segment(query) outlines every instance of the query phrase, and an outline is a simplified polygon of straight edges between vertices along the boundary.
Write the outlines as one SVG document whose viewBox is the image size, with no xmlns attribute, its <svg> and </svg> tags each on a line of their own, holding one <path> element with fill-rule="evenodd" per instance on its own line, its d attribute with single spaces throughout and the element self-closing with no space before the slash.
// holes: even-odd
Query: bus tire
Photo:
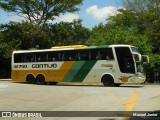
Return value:
<svg viewBox="0 0 160 120">
<path fill-rule="evenodd" d="M 35 83 L 35 79 L 33 75 L 32 74 L 28 74 L 26 78 L 26 82 L 29 84 L 34 84 Z"/>
<path fill-rule="evenodd" d="M 44 85 L 45 83 L 45 78 L 42 74 L 38 74 L 36 77 L 36 83 L 39 85 Z"/>
<path fill-rule="evenodd" d="M 56 85 L 58 83 L 56 82 L 49 82 L 50 85 Z"/>
<path fill-rule="evenodd" d="M 122 84 L 118 83 L 115 83 L 114 86 L 116 87 L 118 87 Z"/>
<path fill-rule="evenodd" d="M 112 76 L 110 75 L 106 75 L 102 77 L 102 82 L 104 86 L 106 86 L 110 87 L 114 86 L 114 80 Z"/>
</svg>

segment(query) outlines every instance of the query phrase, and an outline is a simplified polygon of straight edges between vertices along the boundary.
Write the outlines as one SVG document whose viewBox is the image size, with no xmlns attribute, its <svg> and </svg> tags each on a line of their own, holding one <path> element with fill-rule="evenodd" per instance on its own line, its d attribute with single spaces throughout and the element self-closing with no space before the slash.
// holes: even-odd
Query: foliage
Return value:
<svg viewBox="0 0 160 120">
<path fill-rule="evenodd" d="M 82 0 L 0 0 L 0 8 L 8 12 L 13 12 L 17 13 L 17 15 L 24 17 L 31 22 L 35 21 L 38 25 L 43 24 L 44 24 L 48 21 L 46 20 L 54 20 L 55 18 L 55 16 L 60 16 L 58 15 L 63 14 L 67 12 L 74 12 L 79 10 L 78 6 L 82 4 Z"/>
<path fill-rule="evenodd" d="M 149 71 L 155 72 L 155 74 L 159 73 L 159 77 L 160 75 L 160 39 L 160 4 L 160 0 L 124 0 L 124 5 L 128 12 L 129 10 L 131 14 L 132 13 L 135 19 L 133 19 L 135 22 L 131 24 L 137 27 L 139 32 L 147 37 L 149 41 L 152 46 L 152 52 L 149 54 L 150 58 L 150 67 L 149 65 L 150 70 Z"/>
<path fill-rule="evenodd" d="M 58 24 L 56 24 L 50 25 L 51 30 L 52 38 L 54 45 L 68 45 L 81 44 L 85 44 L 90 35 L 90 30 L 82 26 L 81 21 L 82 20 L 77 20 L 70 23 L 66 22 L 62 22 Z"/>
<path fill-rule="evenodd" d="M 35 48 L 37 44 L 41 48 L 48 48 L 50 44 L 50 36 L 48 36 L 47 30 L 43 29 L 43 30 L 38 27 L 37 27 L 30 23 L 26 22 L 22 23 L 17 23 L 11 22 L 8 24 L 1 25 L 1 29 L 0 46 L 0 50 L 4 53 L 4 57 L 6 58 L 10 58 L 13 50 L 22 49 L 26 49 Z"/>
<path fill-rule="evenodd" d="M 36 47 L 38 44 L 40 50 L 41 49 L 46 49 L 52 47 L 50 46 L 64 45 L 81 44 L 85 44 L 86 40 L 89 38 L 90 34 L 90 30 L 82 26 L 81 21 L 82 20 L 77 20 L 79 21 L 73 21 L 72 23 L 64 22 L 59 23 L 51 25 L 46 24 L 43 26 L 38 26 L 31 23 L 25 22 L 19 23 L 11 22 L 8 24 L 4 24 L 0 26 L 0 51 L 2 51 L 4 57 L 6 58 L 10 58 L 11 56 L 12 51 L 15 50 L 22 49 L 20 50 L 32 49 Z"/>
<path fill-rule="evenodd" d="M 134 27 L 130 28 L 130 30 L 127 28 L 123 26 L 116 26 L 112 24 L 108 24 L 106 25 L 100 24 L 100 25 L 94 28 L 91 36 L 87 42 L 87 44 L 92 45 L 105 45 L 118 44 L 129 44 L 138 47 L 142 53 L 147 53 L 151 52 L 151 45 L 148 41 L 148 38 L 145 36 L 137 33 L 137 29 Z"/>
<path fill-rule="evenodd" d="M 158 5 L 160 5 L 160 1 L 158 0 L 123 0 L 123 5 L 126 9 L 135 13 L 143 13 L 147 12 L 151 10 L 153 10 L 153 11 L 158 13 L 157 10 L 158 10 L 160 6 Z"/>
<path fill-rule="evenodd" d="M 11 12 L 15 12 L 20 15 L 27 18 L 28 22 L 17 23 L 11 22 L 7 24 L 2 24 L 0 27 L 0 57 L 4 60 L 11 58 L 11 54 L 13 50 L 35 48 L 38 44 L 40 49 L 49 48 L 52 46 L 82 44 L 93 45 L 128 44 L 133 45 L 138 47 L 142 53 L 149 55 L 150 59 L 150 66 L 148 66 L 148 71 L 152 72 L 154 71 L 159 72 L 160 70 L 160 22 L 160 0 L 123 0 L 124 5 L 125 9 L 119 9 L 120 13 L 115 16 L 113 16 L 106 20 L 108 22 L 105 25 L 101 23 L 93 28 L 92 31 L 82 26 L 82 20 L 73 21 L 72 23 L 64 22 L 53 24 L 48 24 L 47 21 L 54 20 L 56 16 L 58 16 L 67 12 L 74 12 L 78 10 L 78 5 L 82 4 L 82 0 L 0 0 L 0 7 L 6 11 Z"/>
<path fill-rule="evenodd" d="M 0 77 L 2 77 L 1 75 L 9 77 L 10 75 L 10 66 L 11 55 L 14 50 L 20 50 L 18 49 L 24 50 L 34 48 L 38 45 L 40 50 L 41 49 L 49 48 L 53 46 L 63 45 L 80 44 L 85 44 L 86 40 L 89 38 L 90 34 L 90 30 L 82 26 L 81 20 L 77 20 L 79 21 L 74 21 L 71 23 L 67 23 L 63 22 L 52 25 L 44 24 L 46 25 L 40 26 L 26 22 L 19 23 L 11 22 L 7 24 L 4 24 L 0 25 L 0 68 L 1 66 L 0 73 Z"/>
<path fill-rule="evenodd" d="M 87 42 L 90 45 L 112 44 L 130 44 L 138 47 L 142 53 L 142 54 L 146 54 L 149 55 L 150 59 L 150 63 L 148 67 L 148 71 L 150 71 L 150 76 L 152 76 L 151 73 L 153 73 L 153 74 L 158 72 L 160 76 L 160 46 L 160 18 L 160 1 L 158 0 L 124 0 L 124 5 L 125 9 L 119 9 L 120 13 L 107 19 L 107 23 L 106 25 L 100 24 L 94 28 L 93 28 L 91 36 Z"/>
<path fill-rule="evenodd" d="M 133 26 L 133 25 L 137 27 L 139 31 L 139 33 L 146 35 L 148 38 L 153 47 L 152 46 L 153 53 L 158 54 L 156 53 L 160 53 L 160 31 L 160 18 L 160 1 L 158 0 L 124 0 L 124 4 L 127 10 L 128 12 L 129 10 L 129 14 L 126 14 L 126 11 L 121 13 L 123 13 L 123 15 L 128 16 L 132 19 L 131 25 Z M 124 20 L 123 24 L 125 22 Z"/>
</svg>

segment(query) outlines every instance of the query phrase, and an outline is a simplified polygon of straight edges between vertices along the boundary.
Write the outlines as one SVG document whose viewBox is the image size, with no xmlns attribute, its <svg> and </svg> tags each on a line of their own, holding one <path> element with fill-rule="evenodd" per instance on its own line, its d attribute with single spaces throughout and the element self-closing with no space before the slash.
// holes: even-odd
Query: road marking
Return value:
<svg viewBox="0 0 160 120">
<path fill-rule="evenodd" d="M 139 92 L 134 92 L 129 96 L 127 100 L 125 100 L 122 98 L 114 94 L 113 91 L 111 91 L 107 92 L 107 93 L 116 97 L 125 107 L 125 109 L 126 113 L 124 117 L 125 117 L 124 120 L 128 120 L 130 116 L 130 113 L 132 111 L 135 105 L 135 104 L 137 101 L 139 94 Z M 131 111 L 129 112 L 127 111 Z"/>
<path fill-rule="evenodd" d="M 124 99 L 120 97 L 115 95 L 116 98 L 118 99 L 125 105 L 126 109 L 125 111 L 131 111 L 134 107 L 136 102 L 139 95 L 139 93 L 137 92 L 135 92 L 130 95 L 132 96 L 129 96 L 128 100 L 124 100 Z"/>
</svg>

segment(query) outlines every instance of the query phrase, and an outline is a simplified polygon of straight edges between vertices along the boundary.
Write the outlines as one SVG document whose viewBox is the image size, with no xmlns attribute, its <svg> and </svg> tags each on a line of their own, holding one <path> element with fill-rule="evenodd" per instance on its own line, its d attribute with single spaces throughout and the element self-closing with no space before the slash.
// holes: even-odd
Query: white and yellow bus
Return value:
<svg viewBox="0 0 160 120">
<path fill-rule="evenodd" d="M 145 80 L 145 74 L 143 69 L 143 65 L 142 56 L 137 48 L 133 46 L 127 45 L 114 45 L 94 46 L 74 45 L 72 46 L 66 46 L 52 47 L 51 49 L 37 50 L 26 50 L 14 51 L 12 55 L 12 80 L 20 82 L 34 83 L 39 84 L 43 84 L 48 83 L 55 84 L 59 82 L 102 82 L 106 86 L 118 86 L 124 83 L 143 83 Z M 145 56 L 147 59 L 148 61 L 148 56 Z"/>
</svg>

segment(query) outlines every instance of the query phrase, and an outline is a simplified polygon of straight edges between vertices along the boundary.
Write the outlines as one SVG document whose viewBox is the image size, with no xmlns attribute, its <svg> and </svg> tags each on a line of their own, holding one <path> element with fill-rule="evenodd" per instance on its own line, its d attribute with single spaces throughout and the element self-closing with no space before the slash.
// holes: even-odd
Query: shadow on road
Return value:
<svg viewBox="0 0 160 120">
<path fill-rule="evenodd" d="M 107 88 L 105 85 L 104 87 L 102 83 L 64 83 L 60 82 L 56 85 L 52 85 L 48 83 L 45 84 L 40 86 L 65 86 L 63 87 L 67 86 L 71 86 L 82 87 L 102 87 Z M 141 85 L 124 85 L 122 84 L 121 86 L 117 87 L 118 86 L 108 87 L 109 88 L 141 88 L 145 86 Z M 36 84 L 29 84 L 25 82 L 14 82 L 16 81 L 12 82 L 13 83 L 23 84 L 34 85 L 38 85 Z"/>
</svg>

